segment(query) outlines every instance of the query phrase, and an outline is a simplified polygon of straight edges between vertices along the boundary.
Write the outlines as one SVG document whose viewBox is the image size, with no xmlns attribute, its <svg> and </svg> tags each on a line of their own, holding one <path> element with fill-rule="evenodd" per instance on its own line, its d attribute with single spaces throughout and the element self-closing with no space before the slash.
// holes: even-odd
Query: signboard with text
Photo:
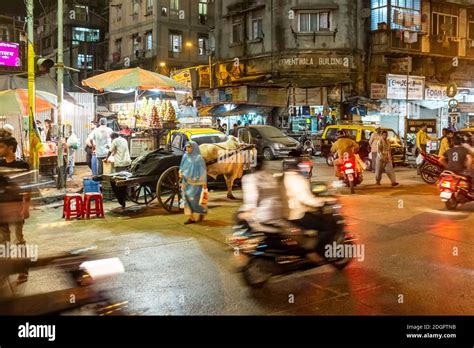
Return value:
<svg viewBox="0 0 474 348">
<path fill-rule="evenodd" d="M 448 98 L 447 95 L 447 87 L 446 85 L 442 85 L 430 84 L 427 83 L 425 87 L 425 100 L 443 100 Z"/>
<path fill-rule="evenodd" d="M 342 69 L 346 70 L 351 68 L 353 64 L 352 61 L 353 60 L 351 56 L 337 56 L 333 55 L 329 56 L 325 55 L 305 54 L 306 55 L 284 57 L 276 58 L 276 65 L 281 69 L 295 70 L 304 69 L 316 69 L 320 70 L 333 69 Z"/>
<path fill-rule="evenodd" d="M 19 43 L 0 42 L 0 66 L 19 67 L 21 64 L 19 54 Z"/>
<path fill-rule="evenodd" d="M 387 74 L 387 99 L 400 99 L 419 100 L 423 100 L 424 98 L 425 77 L 419 76 L 410 76 L 408 81 L 407 75 L 397 75 Z"/>
<path fill-rule="evenodd" d="M 437 120 L 435 119 L 408 119 L 407 122 L 407 132 L 410 133 L 415 133 L 415 134 L 420 130 L 422 125 L 425 124 L 427 125 L 427 133 L 432 134 L 436 134 L 437 132 Z"/>
<path fill-rule="evenodd" d="M 385 84 L 376 83 L 372 83 L 371 86 L 371 99 L 384 99 L 387 97 L 387 93 L 386 86 Z"/>
</svg>

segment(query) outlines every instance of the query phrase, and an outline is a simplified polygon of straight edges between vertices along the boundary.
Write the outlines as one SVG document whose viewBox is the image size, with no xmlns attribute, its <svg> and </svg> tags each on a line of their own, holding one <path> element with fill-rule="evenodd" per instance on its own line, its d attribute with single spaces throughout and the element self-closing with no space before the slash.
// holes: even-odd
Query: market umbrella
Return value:
<svg viewBox="0 0 474 348">
<path fill-rule="evenodd" d="M 130 69 L 126 69 L 107 72 L 82 81 L 83 85 L 97 90 L 101 92 L 117 92 L 139 90 L 143 91 L 150 90 L 155 90 L 175 92 L 185 92 L 190 91 L 190 89 L 174 80 L 166 76 L 139 68 L 132 68 Z"/>
<path fill-rule="evenodd" d="M 0 115 L 4 116 L 11 115 L 19 115 L 17 114 L 25 115 L 29 115 L 28 98 L 28 91 L 23 89 L 16 89 L 14 90 L 10 90 L 0 91 Z M 43 92 L 36 92 L 36 98 L 35 102 L 36 106 L 36 111 L 40 112 L 55 108 L 54 107 L 54 96 L 50 97 L 49 93 Z"/>
</svg>

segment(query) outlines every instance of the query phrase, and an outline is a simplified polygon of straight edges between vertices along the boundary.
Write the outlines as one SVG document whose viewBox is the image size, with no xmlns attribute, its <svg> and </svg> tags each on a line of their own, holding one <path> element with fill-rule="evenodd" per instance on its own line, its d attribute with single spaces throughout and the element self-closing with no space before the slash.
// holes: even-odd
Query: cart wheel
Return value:
<svg viewBox="0 0 474 348">
<path fill-rule="evenodd" d="M 157 197 L 159 202 L 162 207 L 169 212 L 174 213 L 180 213 L 181 211 L 179 206 L 181 197 L 181 193 L 179 181 L 179 166 L 173 166 L 166 170 L 160 177 L 157 183 L 157 189 L 156 187 Z"/>
<path fill-rule="evenodd" d="M 133 185 L 129 187 L 129 193 L 128 191 L 129 200 L 136 204 L 143 205 L 147 205 L 151 203 L 156 198 L 156 194 L 152 189 L 151 185 L 148 183 L 142 183 L 144 184 L 139 184 Z"/>
</svg>

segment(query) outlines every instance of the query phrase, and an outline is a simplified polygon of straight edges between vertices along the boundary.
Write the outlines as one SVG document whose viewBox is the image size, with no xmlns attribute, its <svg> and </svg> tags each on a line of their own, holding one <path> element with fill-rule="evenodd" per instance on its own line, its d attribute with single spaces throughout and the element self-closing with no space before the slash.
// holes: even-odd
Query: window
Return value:
<svg viewBox="0 0 474 348">
<path fill-rule="evenodd" d="M 145 50 L 147 51 L 151 51 L 153 47 L 153 35 L 151 31 L 150 31 L 145 34 Z"/>
<path fill-rule="evenodd" d="M 183 148 L 183 137 L 182 135 L 178 133 L 173 136 L 171 142 L 171 148 L 173 149 L 177 149 L 182 150 Z"/>
<path fill-rule="evenodd" d="M 179 10 L 179 0 L 170 0 L 170 10 L 171 14 L 177 14 Z"/>
<path fill-rule="evenodd" d="M 100 30 L 98 29 L 92 29 L 80 27 L 74 27 L 73 30 L 73 41 L 84 42 L 99 42 L 100 38 Z"/>
<path fill-rule="evenodd" d="M 140 11 L 140 0 L 132 0 L 132 16 L 138 16 L 138 15 Z"/>
<path fill-rule="evenodd" d="M 331 141 L 336 140 L 337 136 L 338 129 L 336 128 L 329 128 L 326 133 L 326 139 Z"/>
<path fill-rule="evenodd" d="M 134 57 L 138 57 L 140 49 L 140 45 L 141 39 L 138 34 L 133 34 L 132 37 L 132 48 L 133 52 L 132 53 L 136 56 Z"/>
<path fill-rule="evenodd" d="M 165 17 L 168 15 L 168 9 L 166 7 L 162 6 L 161 11 L 161 15 Z"/>
<path fill-rule="evenodd" d="M 182 51 L 182 33 L 176 32 L 170 32 L 169 37 L 169 51 L 171 52 L 178 53 Z"/>
<path fill-rule="evenodd" d="M 474 40 L 474 12 L 470 12 L 468 16 L 468 39 L 470 40 Z"/>
<path fill-rule="evenodd" d="M 93 55 L 78 54 L 77 59 L 77 67 L 80 68 L 90 70 L 92 70 L 93 66 Z"/>
<path fill-rule="evenodd" d="M 263 22 L 261 18 L 257 18 L 259 19 L 253 19 L 252 22 L 252 38 L 253 40 L 261 38 L 263 38 Z"/>
<path fill-rule="evenodd" d="M 7 42 L 11 40 L 10 39 L 9 31 L 8 27 L 0 27 L 0 40 L 3 41 Z"/>
<path fill-rule="evenodd" d="M 234 21 L 232 25 L 232 32 L 231 43 L 235 44 L 244 42 L 243 41 L 242 38 L 243 34 L 242 36 L 243 30 L 242 32 L 243 26 L 242 28 L 242 23 L 241 19 L 234 19 Z"/>
<path fill-rule="evenodd" d="M 391 29 L 407 29 L 413 31 L 421 31 L 421 0 L 371 0 L 371 30 L 375 30 L 382 29 L 382 24 L 385 24 L 387 29 L 389 28 L 389 24 Z M 388 16 L 388 10 L 390 4 L 391 10 L 390 14 L 391 18 L 391 23 L 389 23 Z"/>
<path fill-rule="evenodd" d="M 330 12 L 326 11 L 322 11 L 320 12 L 299 12 L 299 32 L 306 33 L 310 33 L 320 31 L 330 31 Z"/>
<path fill-rule="evenodd" d="M 199 15 L 202 15 L 207 16 L 208 12 L 208 0 L 199 0 L 198 9 Z"/>
<path fill-rule="evenodd" d="M 148 14 L 152 14 L 153 12 L 153 0 L 146 0 L 146 13 Z"/>
<path fill-rule="evenodd" d="M 358 130 L 354 129 L 343 129 L 341 130 L 345 131 L 346 135 L 353 140 L 356 140 L 357 138 L 357 136 Z"/>
<path fill-rule="evenodd" d="M 116 12 L 116 22 L 120 22 L 122 19 L 122 5 L 120 4 L 115 6 Z"/>
<path fill-rule="evenodd" d="M 458 37 L 458 17 L 453 15 L 446 14 L 433 12 L 432 23 L 432 36 L 436 36 L 440 35 L 450 37 Z"/>
<path fill-rule="evenodd" d="M 115 52 L 119 53 L 120 55 L 122 52 L 122 40 L 121 38 L 116 40 L 115 41 Z"/>
<path fill-rule="evenodd" d="M 80 5 L 76 5 L 74 6 L 75 16 L 76 20 L 81 21 L 87 21 L 88 19 L 88 6 Z"/>
<path fill-rule="evenodd" d="M 209 40 L 208 35 L 203 34 L 199 34 L 198 37 L 198 54 L 201 56 L 206 55 L 208 52 L 209 44 Z"/>
</svg>

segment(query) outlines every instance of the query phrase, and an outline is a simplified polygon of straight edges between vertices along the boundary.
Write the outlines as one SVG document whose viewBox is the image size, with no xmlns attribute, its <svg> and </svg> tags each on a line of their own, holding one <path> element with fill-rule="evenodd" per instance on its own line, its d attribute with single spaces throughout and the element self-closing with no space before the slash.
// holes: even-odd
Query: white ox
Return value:
<svg viewBox="0 0 474 348">
<path fill-rule="evenodd" d="M 213 144 L 204 144 L 200 145 L 201 154 L 205 162 L 208 162 L 217 160 L 218 161 L 207 166 L 207 175 L 215 179 L 216 179 L 219 174 L 224 176 L 227 188 L 227 197 L 231 199 L 235 199 L 232 193 L 233 184 L 235 180 L 241 178 L 243 175 L 244 169 L 250 168 L 252 161 L 256 161 L 257 152 L 255 148 L 248 149 L 244 151 L 239 151 L 237 150 L 246 148 L 250 145 L 241 142 L 238 138 L 229 135 L 229 139 L 225 142 Z"/>
</svg>

